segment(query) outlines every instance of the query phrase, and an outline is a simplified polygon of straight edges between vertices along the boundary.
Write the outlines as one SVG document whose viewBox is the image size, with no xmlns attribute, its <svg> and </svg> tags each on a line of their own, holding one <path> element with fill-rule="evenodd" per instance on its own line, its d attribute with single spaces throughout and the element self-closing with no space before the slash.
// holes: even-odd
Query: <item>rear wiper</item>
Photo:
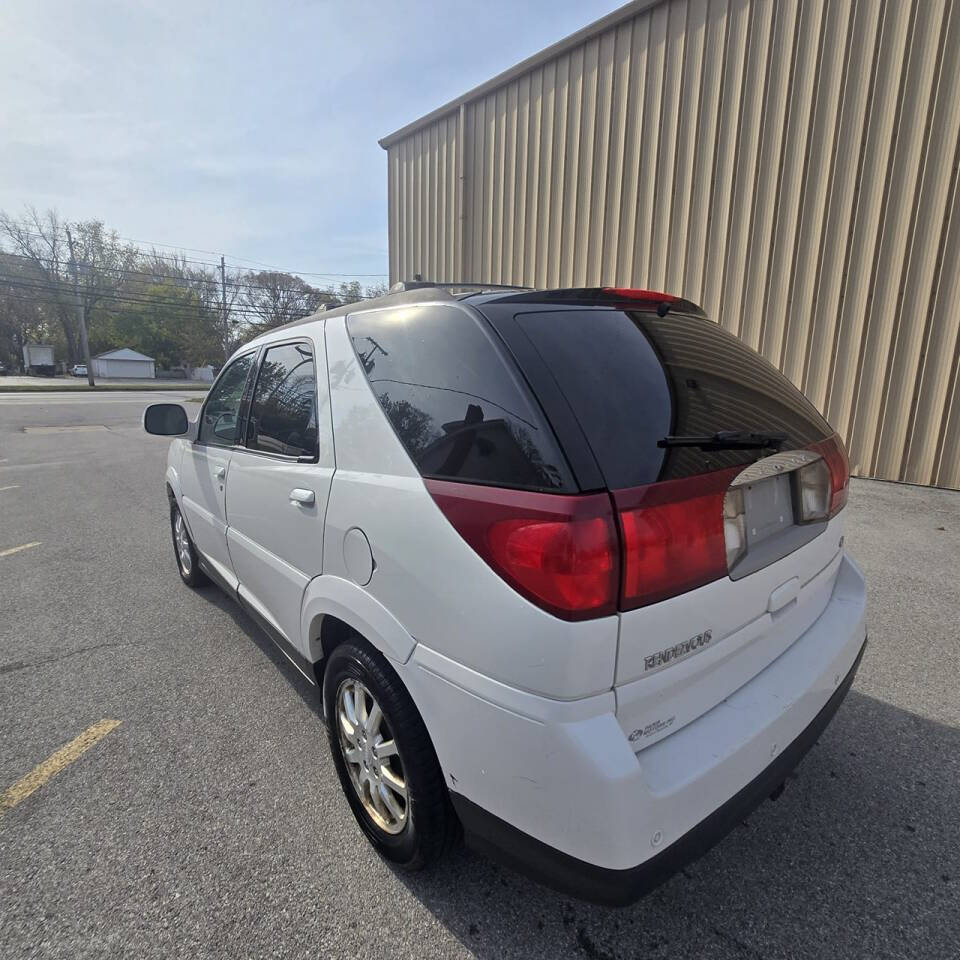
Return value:
<svg viewBox="0 0 960 960">
<path fill-rule="evenodd" d="M 705 450 L 756 449 L 778 449 L 787 439 L 786 435 L 781 434 L 731 431 L 719 431 L 711 435 L 689 435 L 667 436 L 656 442 L 659 448 L 684 447 L 695 447 Z"/>
</svg>

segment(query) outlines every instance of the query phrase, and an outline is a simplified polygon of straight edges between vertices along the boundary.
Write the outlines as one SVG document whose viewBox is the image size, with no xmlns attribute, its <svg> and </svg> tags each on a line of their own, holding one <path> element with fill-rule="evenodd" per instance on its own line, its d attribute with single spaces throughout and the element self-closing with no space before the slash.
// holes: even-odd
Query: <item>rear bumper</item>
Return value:
<svg viewBox="0 0 960 960">
<path fill-rule="evenodd" d="M 864 640 L 849 671 L 823 707 L 795 739 L 778 754 L 774 760 L 739 791 L 664 850 L 635 867 L 626 869 L 605 868 L 571 856 L 523 832 L 457 793 L 451 793 L 451 799 L 463 825 L 468 845 L 557 890 L 594 902 L 612 906 L 622 906 L 630 903 L 659 885 L 688 863 L 704 854 L 777 788 L 817 740 L 836 712 L 852 684 L 866 646 Z"/>
</svg>

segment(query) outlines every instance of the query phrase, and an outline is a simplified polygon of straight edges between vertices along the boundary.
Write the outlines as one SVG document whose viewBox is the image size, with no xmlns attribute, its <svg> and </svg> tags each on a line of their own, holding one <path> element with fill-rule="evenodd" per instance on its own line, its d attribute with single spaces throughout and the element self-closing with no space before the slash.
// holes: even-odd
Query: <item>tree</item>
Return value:
<svg viewBox="0 0 960 960">
<path fill-rule="evenodd" d="M 348 304 L 385 295 L 388 291 L 387 285 L 380 283 L 369 285 L 364 289 L 357 280 L 346 282 L 341 282 L 338 287 L 336 293 L 329 291 L 331 297 L 343 304 Z"/>
<path fill-rule="evenodd" d="M 301 278 L 288 273 L 272 271 L 245 274 L 243 280 L 239 299 L 258 332 L 288 323 L 309 315 L 317 310 L 321 303 L 334 299 L 329 293 L 314 288 Z"/>
<path fill-rule="evenodd" d="M 70 225 L 62 221 L 53 209 L 42 215 L 34 208 L 28 207 L 23 218 L 18 220 L 0 210 L 0 236 L 15 254 L 28 261 L 38 278 L 33 287 L 38 300 L 42 299 L 52 308 L 63 330 L 68 362 L 81 359 L 79 309 L 89 324 L 103 304 L 116 299 L 129 271 L 134 267 L 138 254 L 136 247 L 121 242 L 115 231 L 106 231 L 101 221 L 87 221 Z"/>
<path fill-rule="evenodd" d="M 30 266 L 30 279 L 22 281 L 19 286 L 24 295 L 29 294 L 38 302 L 42 301 L 56 318 L 63 332 L 68 362 L 78 359 L 78 335 L 70 276 L 68 270 L 69 262 L 63 225 L 55 212 L 50 211 L 42 218 L 34 208 L 29 208 L 27 216 L 21 222 L 0 210 L 0 237 L 16 256 Z"/>
<path fill-rule="evenodd" d="M 166 279 L 137 289 L 136 298 L 122 304 L 103 317 L 91 335 L 91 341 L 100 350 L 126 346 L 153 357 L 161 368 L 222 363 L 222 344 L 220 338 L 220 316 L 216 305 L 204 300 L 195 288 Z"/>
<path fill-rule="evenodd" d="M 37 296 L 36 287 L 42 280 L 31 263 L 23 258 L 0 252 L 0 362 L 17 369 L 23 370 L 23 347 L 26 342 L 48 341 L 52 339 L 49 334 L 49 306 Z"/>
<path fill-rule="evenodd" d="M 386 295 L 389 291 L 387 284 L 381 282 L 380 282 L 366 286 L 365 295 L 369 298 L 373 298 Z"/>
<path fill-rule="evenodd" d="M 218 270 L 191 262 L 184 254 L 162 254 L 152 248 L 148 253 L 141 256 L 139 271 L 143 274 L 152 274 L 158 282 L 166 282 L 172 279 L 179 285 L 189 288 L 203 307 L 205 323 L 210 315 L 214 316 L 220 350 L 216 356 L 209 361 L 218 364 L 228 358 L 244 339 L 237 327 L 241 324 L 237 314 L 241 314 L 240 294 L 245 288 L 240 271 L 225 273 L 222 279 Z"/>
</svg>

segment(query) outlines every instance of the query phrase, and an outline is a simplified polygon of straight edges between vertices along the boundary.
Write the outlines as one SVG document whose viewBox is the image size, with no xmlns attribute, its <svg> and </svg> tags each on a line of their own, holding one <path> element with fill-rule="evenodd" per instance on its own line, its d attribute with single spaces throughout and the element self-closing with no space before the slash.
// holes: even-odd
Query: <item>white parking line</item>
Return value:
<svg viewBox="0 0 960 960">
<path fill-rule="evenodd" d="M 0 551 L 0 558 L 6 557 L 24 550 L 32 548 L 41 545 L 42 542 L 37 541 L 28 543 L 15 547 Z"/>
<path fill-rule="evenodd" d="M 19 485 L 9 485 L 0 487 L 0 492 L 8 490 L 17 489 L 19 488 Z"/>
</svg>

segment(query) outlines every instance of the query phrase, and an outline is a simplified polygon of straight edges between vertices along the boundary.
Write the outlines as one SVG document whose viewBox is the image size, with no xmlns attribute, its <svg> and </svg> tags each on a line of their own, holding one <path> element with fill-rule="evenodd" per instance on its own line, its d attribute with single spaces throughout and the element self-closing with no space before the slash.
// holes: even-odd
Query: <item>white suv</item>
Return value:
<svg viewBox="0 0 960 960">
<path fill-rule="evenodd" d="M 787 379 L 686 300 L 644 291 L 605 289 L 543 291 L 410 285 L 386 297 L 321 313 L 270 331 L 237 352 L 213 385 L 195 424 L 178 405 L 154 404 L 143 415 L 147 432 L 174 436 L 165 477 L 180 577 L 191 587 L 211 579 L 243 604 L 303 675 L 321 688 L 333 761 L 356 819 L 380 854 L 411 870 L 435 861 L 463 829 L 468 843 L 559 889 L 606 904 L 628 903 L 709 847 L 781 783 L 826 726 L 849 688 L 865 645 L 865 581 L 844 548 L 843 517 L 850 471 L 842 441 Z"/>
</svg>

